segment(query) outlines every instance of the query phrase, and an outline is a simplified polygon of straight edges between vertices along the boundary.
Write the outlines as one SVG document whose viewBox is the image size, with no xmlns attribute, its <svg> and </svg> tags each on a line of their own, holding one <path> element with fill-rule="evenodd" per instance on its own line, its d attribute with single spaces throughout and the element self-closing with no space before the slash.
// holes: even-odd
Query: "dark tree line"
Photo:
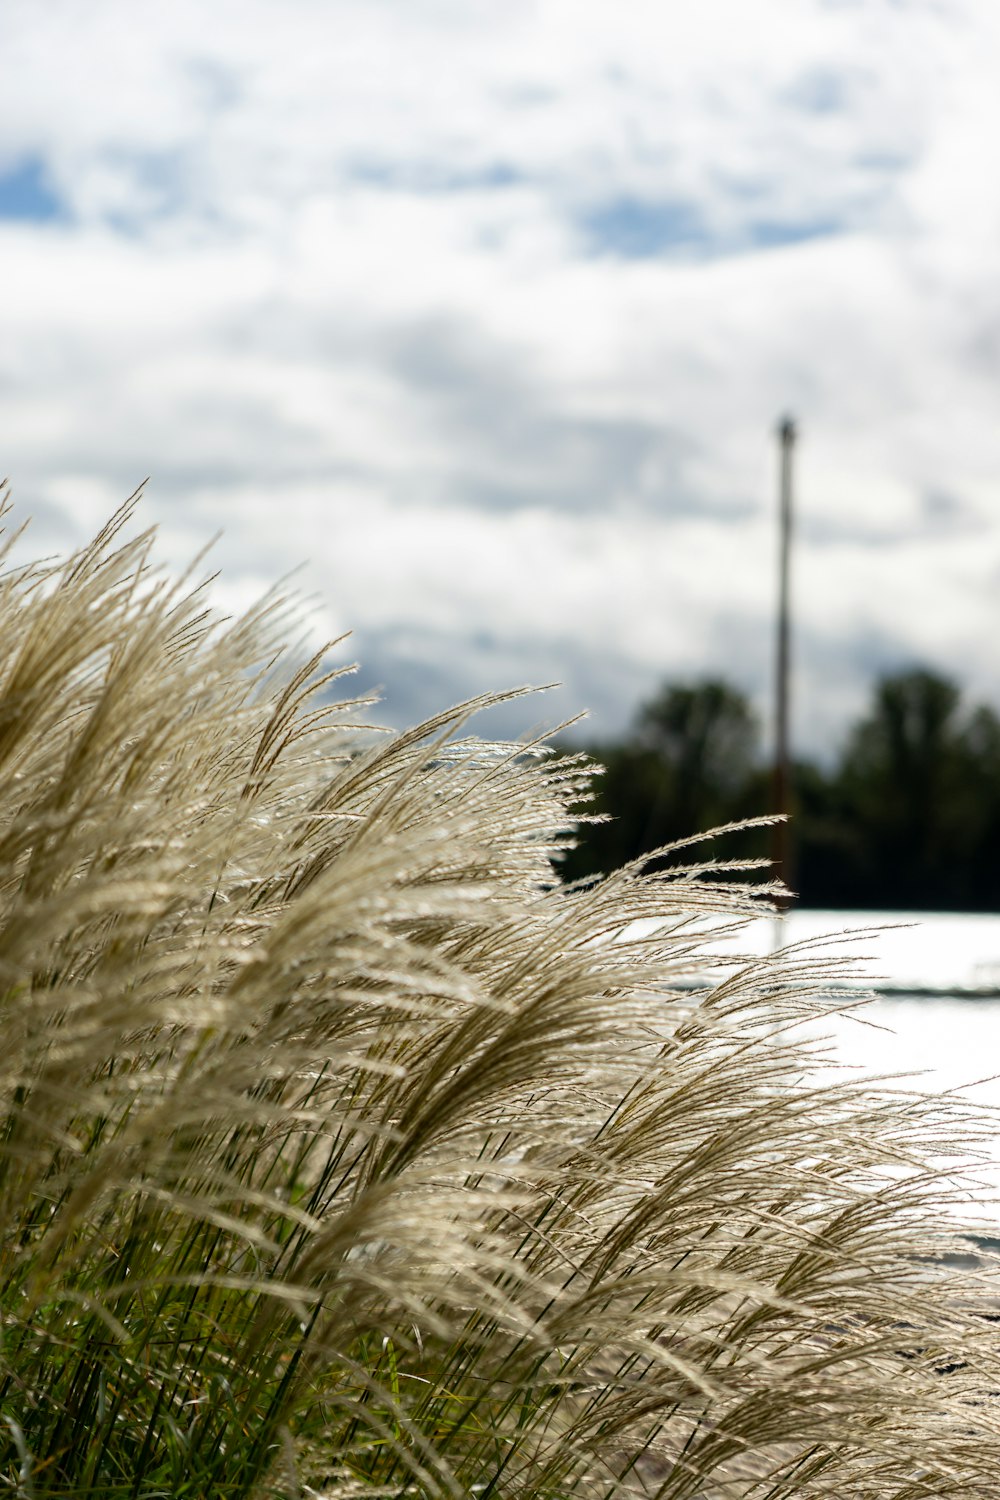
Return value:
<svg viewBox="0 0 1000 1500">
<path fill-rule="evenodd" d="M 851 728 L 836 762 L 828 768 L 802 760 L 792 768 L 793 883 L 803 905 L 871 909 L 1000 910 L 1000 718 L 990 707 L 966 705 L 956 684 L 934 672 L 918 669 L 883 677 L 877 684 L 867 714 Z M 770 772 L 760 758 L 758 725 L 743 693 L 718 679 L 690 685 L 667 685 L 637 712 L 631 732 L 621 741 L 587 747 L 606 772 L 597 780 L 595 811 L 609 816 L 609 821 L 583 827 L 578 847 L 567 856 L 563 872 L 570 880 L 613 869 L 666 843 L 770 810 Z M 750 830 L 709 843 L 704 852 L 721 859 L 769 855 L 768 830 Z"/>
</svg>

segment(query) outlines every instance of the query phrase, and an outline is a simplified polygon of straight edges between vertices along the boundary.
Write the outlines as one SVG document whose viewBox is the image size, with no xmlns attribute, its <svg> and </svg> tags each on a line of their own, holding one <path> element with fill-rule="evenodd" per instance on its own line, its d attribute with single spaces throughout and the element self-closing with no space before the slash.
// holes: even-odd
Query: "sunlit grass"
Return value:
<svg viewBox="0 0 1000 1500">
<path fill-rule="evenodd" d="M 386 1495 L 751 1497 L 988 1495 L 1000 1466 L 1000 1360 L 981 1289 L 940 1268 L 943 1184 L 924 1168 L 966 1129 L 960 1114 L 888 1089 L 816 1082 L 787 1027 L 822 1006 L 820 978 L 802 955 L 709 974 L 704 935 L 759 911 L 759 897 L 689 866 L 648 877 L 632 868 L 588 889 L 564 889 L 551 873 L 587 770 L 538 746 L 484 744 L 469 734 L 470 705 L 397 737 L 359 734 L 357 704 L 330 702 L 330 680 L 281 664 L 287 618 L 275 600 L 236 624 L 215 625 L 201 594 L 149 571 L 149 536 L 121 543 L 127 509 L 92 546 L 62 565 L 10 572 L 0 584 L 0 1228 L 2 1287 L 0 1487 L 32 1497 Z"/>
</svg>

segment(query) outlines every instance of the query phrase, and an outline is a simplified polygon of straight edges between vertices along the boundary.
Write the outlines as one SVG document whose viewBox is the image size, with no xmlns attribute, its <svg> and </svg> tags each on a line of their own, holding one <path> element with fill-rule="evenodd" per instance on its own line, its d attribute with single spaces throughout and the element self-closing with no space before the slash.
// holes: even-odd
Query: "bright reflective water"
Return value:
<svg viewBox="0 0 1000 1500">
<path fill-rule="evenodd" d="M 882 991 L 858 1016 L 833 1016 L 822 1028 L 831 1035 L 837 1060 L 867 1074 L 912 1074 L 911 1086 L 934 1093 L 957 1089 L 965 1097 L 997 1110 L 996 1152 L 976 1173 L 983 1186 L 971 1208 L 1000 1234 L 1000 992 L 1000 916 L 890 913 L 795 912 L 782 919 L 781 943 L 807 941 L 845 931 L 851 935 L 841 951 L 872 955 L 859 966 L 853 983 Z M 758 923 L 751 939 L 757 952 L 774 945 L 774 922 Z M 891 930 L 875 934 L 869 929 L 892 923 Z"/>
<path fill-rule="evenodd" d="M 809 1035 L 830 1040 L 816 1066 L 819 1073 L 827 1060 L 872 1077 L 906 1075 L 904 1086 L 926 1094 L 959 1091 L 962 1098 L 996 1112 L 996 1147 L 975 1170 L 978 1186 L 960 1215 L 965 1223 L 975 1223 L 991 1237 L 1000 1240 L 1000 915 L 792 911 L 780 919 L 760 918 L 730 940 L 712 940 L 705 946 L 716 954 L 743 958 L 792 946 L 800 958 L 821 958 L 837 971 L 837 988 L 829 990 L 832 1002 L 842 998 L 847 1013 L 828 1015 Z M 860 995 L 874 992 L 876 998 L 861 1006 Z M 658 924 L 653 920 L 638 925 L 654 931 Z"/>
<path fill-rule="evenodd" d="M 954 1090 L 962 1097 L 997 1111 L 995 1147 L 987 1161 L 976 1166 L 974 1175 L 978 1184 L 962 1217 L 983 1221 L 991 1237 L 1000 1237 L 1000 1076 L 1000 999 L 973 999 L 959 996 L 917 997 L 895 995 L 876 998 L 856 1019 L 844 1015 L 832 1017 L 822 1028 L 831 1035 L 837 1060 L 867 1075 L 909 1074 L 906 1086 L 934 1094 Z"/>
</svg>

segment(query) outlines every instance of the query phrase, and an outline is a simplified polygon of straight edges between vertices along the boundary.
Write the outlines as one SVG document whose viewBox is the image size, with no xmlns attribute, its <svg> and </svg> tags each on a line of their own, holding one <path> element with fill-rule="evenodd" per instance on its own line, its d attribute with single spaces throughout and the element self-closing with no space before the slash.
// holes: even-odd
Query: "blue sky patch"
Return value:
<svg viewBox="0 0 1000 1500">
<path fill-rule="evenodd" d="M 680 201 L 648 202 L 623 197 L 588 209 L 578 218 L 590 254 L 611 255 L 626 259 L 650 258 L 678 253 L 701 261 L 754 249 L 770 249 L 837 234 L 844 226 L 831 218 L 797 220 L 763 217 L 745 219 L 742 225 L 724 234 L 714 231 L 704 219 L 696 205 Z"/>
<path fill-rule="evenodd" d="M 0 171 L 0 221 L 48 222 L 64 217 L 64 205 L 48 185 L 43 164 L 35 158 L 29 158 Z"/>
<path fill-rule="evenodd" d="M 752 247 L 765 249 L 801 243 L 809 240 L 833 236 L 843 230 L 845 226 L 832 219 L 825 219 L 794 221 L 768 220 L 764 219 L 750 223 L 747 230 L 747 240 Z"/>
<path fill-rule="evenodd" d="M 801 74 L 785 92 L 785 100 L 796 108 L 809 113 L 820 115 L 844 112 L 850 104 L 851 87 L 855 81 L 855 76 L 818 67 Z"/>
<path fill-rule="evenodd" d="M 585 210 L 578 220 L 591 253 L 616 255 L 628 259 L 650 258 L 672 250 L 707 252 L 712 246 L 712 237 L 695 205 L 680 200 L 652 202 L 630 197 L 621 197 Z"/>
<path fill-rule="evenodd" d="M 355 159 L 350 168 L 350 175 L 353 180 L 381 188 L 436 194 L 443 194 L 482 190 L 503 189 L 523 182 L 523 176 L 514 165 L 502 160 L 488 162 L 476 168 L 447 167 L 436 163 L 400 163 L 374 158 Z"/>
</svg>

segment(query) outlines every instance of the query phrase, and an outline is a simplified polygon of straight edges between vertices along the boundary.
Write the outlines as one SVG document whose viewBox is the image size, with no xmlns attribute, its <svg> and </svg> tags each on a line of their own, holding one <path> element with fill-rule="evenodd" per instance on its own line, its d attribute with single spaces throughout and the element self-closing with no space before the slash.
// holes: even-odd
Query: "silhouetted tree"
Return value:
<svg viewBox="0 0 1000 1500">
<path fill-rule="evenodd" d="M 638 711 L 636 742 L 654 752 L 670 770 L 680 791 L 715 799 L 734 795 L 743 785 L 753 768 L 757 749 L 758 731 L 754 714 L 744 694 L 721 680 L 712 679 L 689 686 L 669 685 Z"/>
<path fill-rule="evenodd" d="M 924 668 L 884 677 L 877 686 L 872 711 L 850 734 L 838 775 L 844 815 L 863 832 L 857 876 L 859 904 L 913 909 L 974 907 L 990 900 L 988 889 L 977 890 L 972 872 L 981 865 L 979 847 L 1000 777 L 1000 726 L 991 710 L 980 708 L 965 714 L 957 684 Z"/>
<path fill-rule="evenodd" d="M 632 733 L 622 744 L 590 746 L 591 753 L 606 769 L 597 782 L 595 812 L 607 815 L 610 821 L 587 827 L 578 848 L 567 857 L 564 869 L 567 879 L 609 870 L 662 846 L 758 810 L 749 791 L 755 778 L 757 729 L 752 709 L 742 692 L 721 681 L 712 679 L 689 685 L 668 684 L 637 712 Z M 727 858 L 750 852 L 745 838 L 729 840 Z"/>
<path fill-rule="evenodd" d="M 885 676 L 876 684 L 870 709 L 849 733 L 839 760 L 830 768 L 799 761 L 792 775 L 799 899 L 803 905 L 851 908 L 1000 910 L 1000 719 L 990 707 L 965 708 L 958 685 L 934 671 L 917 668 Z M 668 684 L 637 712 L 631 733 L 620 743 L 591 746 L 592 755 L 607 768 L 598 785 L 596 809 L 610 821 L 583 830 L 580 846 L 567 857 L 564 872 L 569 879 L 609 870 L 667 843 L 769 809 L 768 775 L 757 758 L 757 728 L 750 705 L 737 688 L 713 679 L 686 685 Z M 767 853 L 767 837 L 759 832 L 728 838 L 718 854 L 735 858 Z"/>
</svg>

